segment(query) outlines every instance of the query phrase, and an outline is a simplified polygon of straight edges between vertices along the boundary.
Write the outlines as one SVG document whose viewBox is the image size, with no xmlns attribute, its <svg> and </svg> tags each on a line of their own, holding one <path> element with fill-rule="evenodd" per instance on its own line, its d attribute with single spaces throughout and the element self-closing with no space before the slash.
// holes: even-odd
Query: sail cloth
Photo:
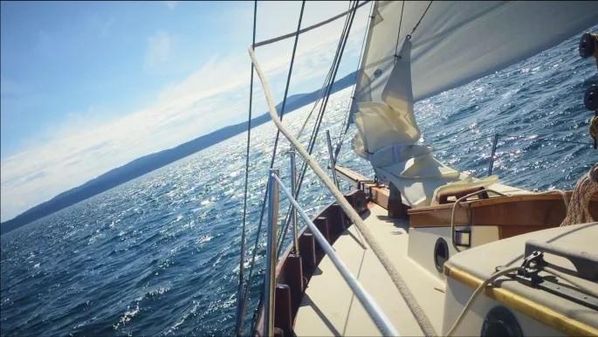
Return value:
<svg viewBox="0 0 598 337">
<path fill-rule="evenodd" d="M 464 177 L 437 161 L 425 146 L 416 144 L 421 136 L 413 112 L 413 103 L 494 72 L 551 47 L 579 32 L 598 23 L 598 2 L 523 2 L 485 1 L 481 2 L 409 1 L 375 2 L 351 110 L 353 119 L 359 132 L 353 142 L 355 152 L 371 161 L 379 178 L 395 183 L 410 205 L 428 204 L 435 188 Z M 421 185 L 412 193 L 405 193 L 415 185 Z"/>
</svg>

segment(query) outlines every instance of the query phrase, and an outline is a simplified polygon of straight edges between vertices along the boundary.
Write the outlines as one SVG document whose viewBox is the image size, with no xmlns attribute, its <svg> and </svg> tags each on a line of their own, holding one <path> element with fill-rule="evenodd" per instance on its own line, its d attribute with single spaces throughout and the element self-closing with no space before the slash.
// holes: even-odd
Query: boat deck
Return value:
<svg viewBox="0 0 598 337">
<path fill-rule="evenodd" d="M 310 282 L 296 317 L 294 329 L 297 336 L 336 336 L 340 335 L 357 336 L 375 336 L 380 334 L 373 322 L 334 266 L 328 257 L 324 257 L 320 263 Z M 369 211 L 364 217 L 365 222 L 379 243 L 392 259 L 397 269 L 425 312 L 429 315 L 430 320 L 436 331 L 441 331 L 445 283 L 437 275 L 433 275 L 412 261 L 408 256 L 408 220 L 388 219 L 386 210 L 374 203 L 369 203 Z M 424 335 L 416 321 L 385 270 L 371 249 L 364 250 L 357 240 L 361 240 L 356 227 L 352 226 L 341 235 L 334 244 L 334 248 L 344 262 L 386 314 L 401 335 Z"/>
</svg>

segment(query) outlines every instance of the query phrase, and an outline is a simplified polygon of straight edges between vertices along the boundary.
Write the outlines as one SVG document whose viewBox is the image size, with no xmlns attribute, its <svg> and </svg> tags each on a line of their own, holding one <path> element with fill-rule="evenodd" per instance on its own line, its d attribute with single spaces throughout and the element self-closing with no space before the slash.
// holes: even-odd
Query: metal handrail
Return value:
<svg viewBox="0 0 598 337">
<path fill-rule="evenodd" d="M 277 231 L 279 203 L 279 186 L 272 177 L 278 176 L 278 170 L 271 170 L 271 174 L 268 183 L 268 222 L 269 226 L 267 234 L 266 265 L 264 288 L 264 301 L 265 305 L 264 326 L 264 336 L 273 336 L 274 332 L 274 311 L 276 279 L 275 273 L 277 260 Z"/>
<path fill-rule="evenodd" d="M 487 176 L 493 175 L 494 163 L 498 157 L 497 152 L 499 138 L 507 141 L 518 140 L 536 141 L 541 140 L 558 143 L 567 144 L 571 144 L 593 146 L 593 144 L 589 142 L 585 142 L 565 140 L 560 139 L 548 138 L 552 134 L 540 134 L 536 133 L 532 135 L 538 137 L 531 139 L 521 139 L 526 136 L 521 134 L 499 133 L 495 133 L 491 135 L 485 135 L 480 137 L 459 142 L 459 145 L 478 142 L 485 139 L 492 138 L 490 153 L 488 163 Z M 430 149 L 434 152 L 444 151 L 448 149 L 454 148 L 455 144 L 450 144 L 448 145 Z"/>
<path fill-rule="evenodd" d="M 336 186 L 340 189 L 340 187 L 336 172 L 335 166 L 336 164 L 333 151 L 331 138 L 329 130 L 326 130 L 326 136 L 328 152 L 329 154 L 330 166 L 332 174 L 333 180 Z"/>
<path fill-rule="evenodd" d="M 294 150 L 289 151 L 290 158 L 291 188 L 295 195 L 297 191 L 297 180 L 295 152 Z M 292 207 L 291 212 L 291 221 L 293 233 L 293 242 L 295 253 L 299 253 L 298 237 L 297 214 L 296 208 Z M 281 236 L 285 234 L 282 232 Z"/>
<path fill-rule="evenodd" d="M 400 336 L 398 332 L 373 298 L 367 292 L 356 278 L 350 271 L 332 247 L 293 196 L 292 192 L 286 188 L 276 173 L 272 172 L 270 180 L 272 184 L 275 180 L 280 190 L 282 190 L 301 217 L 304 220 L 320 246 L 333 263 L 343 278 L 347 283 L 375 324 L 384 336 Z"/>
<path fill-rule="evenodd" d="M 498 143 L 499 135 L 500 134 L 496 133 L 495 134 L 493 138 L 491 150 L 490 160 L 488 169 L 487 176 L 491 176 L 493 172 L 493 168 L 495 159 L 496 151 Z"/>
</svg>

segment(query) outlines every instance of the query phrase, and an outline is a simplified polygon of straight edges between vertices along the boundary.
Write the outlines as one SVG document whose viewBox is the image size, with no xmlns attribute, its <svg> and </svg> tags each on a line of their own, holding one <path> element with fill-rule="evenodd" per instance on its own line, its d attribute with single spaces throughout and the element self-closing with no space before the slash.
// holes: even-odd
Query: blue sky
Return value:
<svg viewBox="0 0 598 337">
<path fill-rule="evenodd" d="M 253 2 L 167 2 L 1 2 L 1 124 L 1 220 L 5 221 L 69 188 L 74 187 L 108 170 L 146 154 L 174 146 L 221 127 L 246 119 L 249 70 L 247 47 L 250 43 Z M 319 88 L 332 59 L 342 24 L 340 20 L 315 32 L 306 34 L 300 39 L 296 67 L 291 92 L 298 93 Z M 268 2 L 258 4 L 258 41 L 295 30 L 300 6 L 300 2 Z M 258 49 L 257 54 L 280 101 L 293 40 Z M 351 39 L 339 77 L 355 69 L 369 6 L 364 6 L 356 18 Z M 306 4 L 304 25 L 308 25 L 347 9 L 348 2 L 310 2 Z M 262 92 L 257 90 L 257 112 L 265 111 Z"/>
</svg>

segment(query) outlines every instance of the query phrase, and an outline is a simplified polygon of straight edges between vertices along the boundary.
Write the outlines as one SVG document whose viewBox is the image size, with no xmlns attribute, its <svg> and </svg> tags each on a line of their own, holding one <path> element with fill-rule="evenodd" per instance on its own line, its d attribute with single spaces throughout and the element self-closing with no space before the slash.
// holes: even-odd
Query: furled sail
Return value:
<svg viewBox="0 0 598 337">
<path fill-rule="evenodd" d="M 415 206 L 429 203 L 435 190 L 448 183 L 467 177 L 437 161 L 427 146 L 416 144 L 420 136 L 413 110 L 414 102 L 458 86 L 510 65 L 551 47 L 579 32 L 598 23 L 598 2 L 530 2 L 508 1 L 458 2 L 397 1 L 393 2 L 375 2 L 351 110 L 353 119 L 359 132 L 353 142 L 355 152 L 371 161 L 379 178 L 394 183 L 402 193 L 405 202 Z"/>
</svg>

